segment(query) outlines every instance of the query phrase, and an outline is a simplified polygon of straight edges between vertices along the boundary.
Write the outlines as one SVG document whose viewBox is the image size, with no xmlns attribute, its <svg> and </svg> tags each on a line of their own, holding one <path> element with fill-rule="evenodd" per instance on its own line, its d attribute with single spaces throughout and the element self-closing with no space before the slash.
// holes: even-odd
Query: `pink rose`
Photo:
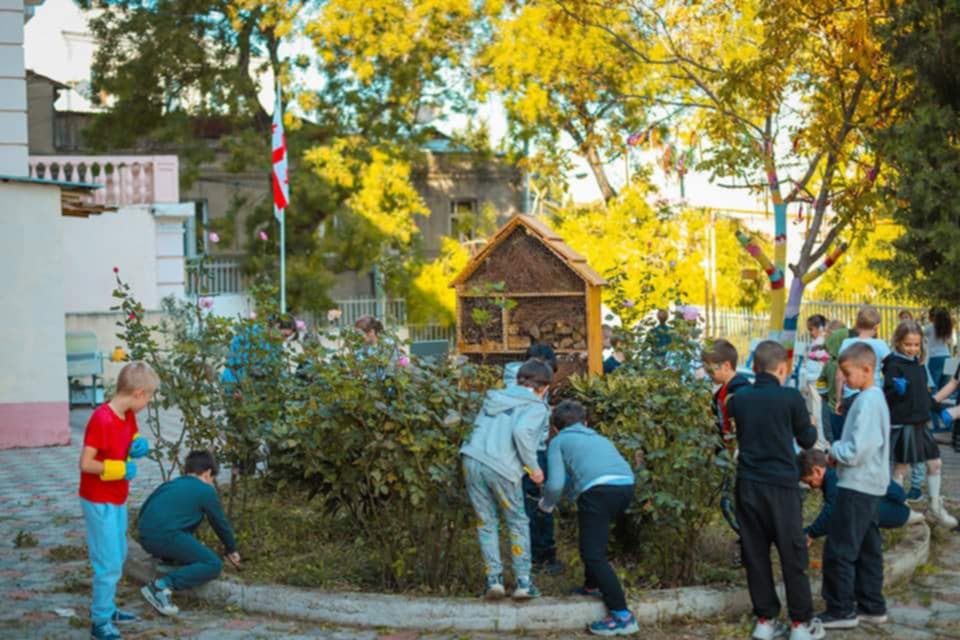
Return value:
<svg viewBox="0 0 960 640">
<path fill-rule="evenodd" d="M 255 311 L 251 311 L 248 315 L 248 319 L 251 320 L 255 320 L 257 319 L 257 315 Z"/>
<path fill-rule="evenodd" d="M 410 364 L 410 359 L 406 356 L 400 356 L 397 361 L 397 365 L 401 367 L 408 367 Z"/>
<path fill-rule="evenodd" d="M 198 302 L 199 307 L 203 309 L 207 309 L 208 310 L 214 308 L 214 300 L 210 297 L 201 297 Z"/>
<path fill-rule="evenodd" d="M 269 239 L 268 234 L 264 231 L 260 231 L 258 234 L 260 240 L 262 241 L 266 241 Z"/>
<path fill-rule="evenodd" d="M 116 266 L 114 266 L 113 269 L 112 269 L 115 274 L 118 274 L 119 272 L 119 268 Z"/>
<path fill-rule="evenodd" d="M 295 326 L 298 331 L 302 331 L 306 329 L 306 322 L 300 319 L 295 320 Z"/>
<path fill-rule="evenodd" d="M 136 320 L 137 318 L 136 314 L 134 312 L 130 312 L 128 316 L 128 319 L 132 321 L 132 320 Z"/>
<path fill-rule="evenodd" d="M 687 306 L 682 309 L 682 316 L 684 320 L 689 321 L 695 321 L 699 319 L 699 312 L 695 307 Z"/>
<path fill-rule="evenodd" d="M 219 243 L 220 239 L 219 235 L 215 232 L 209 232 L 208 237 L 209 241 L 214 244 Z"/>
</svg>

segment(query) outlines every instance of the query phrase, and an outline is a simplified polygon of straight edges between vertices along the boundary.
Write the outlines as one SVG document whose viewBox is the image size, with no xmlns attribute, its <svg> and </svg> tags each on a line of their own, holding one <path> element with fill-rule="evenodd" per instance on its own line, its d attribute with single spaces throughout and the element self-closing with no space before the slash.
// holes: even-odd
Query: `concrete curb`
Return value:
<svg viewBox="0 0 960 640">
<path fill-rule="evenodd" d="M 445 630 L 479 631 L 564 630 L 581 628 L 605 615 L 605 608 L 599 601 L 586 598 L 543 598 L 519 604 L 508 601 L 488 603 L 478 599 L 423 597 L 379 594 L 326 592 L 276 585 L 246 585 L 229 578 L 220 578 L 195 591 L 195 596 L 212 603 L 238 607 L 250 613 L 267 614 L 325 623 L 371 627 L 407 628 L 432 631 Z M 678 618 L 708 618 L 746 613 L 750 610 L 749 594 L 741 587 L 685 587 L 634 594 L 630 601 L 631 609 L 641 624 L 663 623 Z M 885 581 L 888 585 L 911 577 L 918 566 L 928 560 L 931 530 L 924 524 L 909 528 L 906 539 L 885 557 Z M 131 538 L 125 573 L 136 581 L 147 582 L 157 577 L 156 562 Z M 820 585 L 814 580 L 813 591 L 818 595 Z"/>
</svg>

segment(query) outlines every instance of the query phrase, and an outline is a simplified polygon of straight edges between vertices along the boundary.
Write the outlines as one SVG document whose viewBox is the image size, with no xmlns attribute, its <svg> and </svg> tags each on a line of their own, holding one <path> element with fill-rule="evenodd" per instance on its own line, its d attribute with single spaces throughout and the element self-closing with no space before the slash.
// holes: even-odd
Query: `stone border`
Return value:
<svg viewBox="0 0 960 640">
<path fill-rule="evenodd" d="M 195 591 L 196 596 L 211 603 L 238 607 L 249 613 L 276 615 L 314 622 L 370 627 L 406 628 L 435 631 L 446 630 L 478 631 L 559 630 L 578 629 L 605 615 L 605 607 L 593 598 L 543 598 L 519 604 L 507 600 L 490 604 L 479 599 L 422 597 L 383 594 L 327 592 L 276 585 L 247 585 L 230 578 L 220 578 Z M 679 618 L 703 619 L 749 612 L 750 602 L 747 590 L 737 587 L 685 587 L 643 592 L 630 599 L 631 609 L 641 624 L 656 624 Z M 907 536 L 894 551 L 885 555 L 885 583 L 891 584 L 911 577 L 918 566 L 927 561 L 930 543 L 930 530 L 926 524 L 908 528 Z M 131 538 L 125 573 L 141 583 L 157 577 L 156 562 Z M 818 594 L 820 585 L 814 583 L 814 595 Z"/>
</svg>

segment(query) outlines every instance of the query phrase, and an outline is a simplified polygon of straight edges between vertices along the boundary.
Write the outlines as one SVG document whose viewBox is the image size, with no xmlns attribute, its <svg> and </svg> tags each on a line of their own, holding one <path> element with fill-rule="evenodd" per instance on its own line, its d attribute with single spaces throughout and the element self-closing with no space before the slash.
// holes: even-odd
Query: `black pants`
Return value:
<svg viewBox="0 0 960 640">
<path fill-rule="evenodd" d="M 840 487 L 836 500 L 833 513 L 827 528 L 827 538 L 823 555 L 823 581 L 822 594 L 830 614 L 849 615 L 859 610 L 869 615 L 878 615 L 886 613 L 886 605 L 883 593 L 883 567 L 882 542 L 879 530 L 879 505 L 881 498 Z"/>
<path fill-rule="evenodd" d="M 802 520 L 802 502 L 799 488 L 789 488 L 745 480 L 738 480 L 736 490 L 736 512 L 740 527 L 742 558 L 747 575 L 748 586 L 755 616 L 773 620 L 779 616 L 781 605 L 776 592 L 770 555 L 770 545 L 775 545 L 780 556 L 790 618 L 793 622 L 808 622 L 813 616 L 813 603 L 807 571 L 808 555 Z"/>
<path fill-rule="evenodd" d="M 599 588 L 606 606 L 610 611 L 621 611 L 627 609 L 626 599 L 621 585 L 607 558 L 607 550 L 610 526 L 627 508 L 632 500 L 634 493 L 633 485 L 616 486 L 612 485 L 598 485 L 581 494 L 577 500 L 579 532 L 579 551 L 585 571 L 585 579 L 584 586 L 589 589 Z"/>
<path fill-rule="evenodd" d="M 542 493 L 542 487 L 532 482 L 528 475 L 524 475 L 522 480 L 525 499 L 524 504 L 526 513 L 530 523 L 531 555 L 534 563 L 551 561 L 556 559 L 556 546 L 554 532 L 554 519 L 552 513 L 546 513 L 537 506 Z M 547 460 L 545 451 L 538 451 L 537 456 L 539 466 L 544 472 L 546 480 Z"/>
</svg>

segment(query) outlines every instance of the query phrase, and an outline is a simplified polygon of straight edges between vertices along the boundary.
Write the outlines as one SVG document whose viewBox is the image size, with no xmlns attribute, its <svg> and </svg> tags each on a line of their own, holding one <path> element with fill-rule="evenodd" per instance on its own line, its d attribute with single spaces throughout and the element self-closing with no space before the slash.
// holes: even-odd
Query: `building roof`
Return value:
<svg viewBox="0 0 960 640">
<path fill-rule="evenodd" d="M 61 209 L 62 215 L 72 217 L 87 217 L 94 214 L 98 214 L 108 211 L 116 211 L 116 207 L 112 207 L 94 204 L 87 201 L 89 193 L 103 186 L 97 184 L 43 179 L 21 176 L 0 175 L 0 183 L 15 183 L 39 186 L 51 186 L 60 188 L 61 200 Z"/>
<path fill-rule="evenodd" d="M 590 267 L 584 257 L 567 245 L 559 235 L 548 226 L 536 218 L 528 215 L 519 214 L 514 216 L 490 238 L 486 244 L 475 257 L 471 260 L 450 285 L 454 287 L 465 283 L 496 248 L 500 244 L 519 226 L 523 227 L 562 260 L 572 271 L 589 285 L 598 286 L 605 286 L 608 282 Z"/>
</svg>

